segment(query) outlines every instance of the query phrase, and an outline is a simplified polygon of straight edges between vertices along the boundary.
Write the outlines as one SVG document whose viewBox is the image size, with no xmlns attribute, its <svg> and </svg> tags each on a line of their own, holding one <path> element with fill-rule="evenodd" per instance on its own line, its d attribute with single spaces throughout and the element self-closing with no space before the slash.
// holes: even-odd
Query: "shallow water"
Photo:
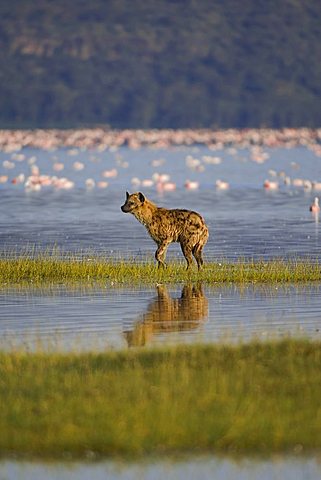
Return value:
<svg viewBox="0 0 321 480">
<path fill-rule="evenodd" d="M 0 290 L 0 347 L 4 349 L 20 348 L 29 349 L 41 348 L 47 350 L 73 350 L 77 351 L 119 349 L 137 346 L 149 346 L 188 343 L 212 343 L 223 342 L 232 343 L 254 339 L 263 340 L 287 337 L 298 338 L 306 337 L 317 340 L 321 338 L 321 285 L 251 286 L 238 287 L 233 285 L 212 287 L 186 284 L 173 286 L 143 287 L 134 289 L 93 287 L 73 290 L 63 286 L 46 289 L 27 288 Z"/>
<path fill-rule="evenodd" d="M 143 227 L 130 215 L 123 214 L 120 210 L 125 198 L 125 190 L 141 190 L 156 203 L 166 207 L 190 208 L 198 211 L 205 217 L 210 229 L 210 239 L 204 251 L 207 259 L 263 258 L 295 256 L 320 257 L 321 240 L 319 218 L 309 212 L 309 206 L 317 192 L 282 185 L 282 177 L 271 177 L 271 170 L 284 173 L 292 178 L 299 177 L 314 180 L 321 179 L 321 161 L 307 148 L 287 148 L 264 149 L 269 157 L 263 164 L 253 162 L 249 149 L 237 150 L 227 149 L 213 152 L 204 147 L 193 147 L 158 150 L 145 148 L 137 150 L 122 147 L 117 151 L 96 152 L 76 150 L 76 155 L 71 156 L 66 148 L 51 152 L 24 148 L 25 161 L 13 161 L 14 169 L 7 170 L 2 166 L 8 155 L 0 151 L 0 173 L 9 175 L 9 182 L 0 186 L 0 250 L 20 251 L 35 245 L 41 248 L 57 246 L 68 252 L 93 252 L 107 257 L 143 259 L 154 255 L 155 246 Z M 66 177 L 76 182 L 73 190 L 56 190 L 44 186 L 40 192 L 26 192 L 23 185 L 13 185 L 10 180 L 20 173 L 30 174 L 29 161 L 33 156 L 41 173 L 54 175 L 53 164 L 57 161 L 62 162 L 66 168 L 57 175 Z M 132 187 L 131 182 L 132 176 L 142 179 L 151 178 L 154 172 L 168 173 L 177 186 L 176 191 L 158 194 L 155 187 Z M 105 189 L 85 189 L 85 179 L 103 180 L 102 172 L 117 168 L 118 175 L 114 178 L 106 179 L 110 185 Z M 200 160 L 203 172 L 194 171 L 186 166 L 186 158 L 189 154 Z M 280 182 L 280 188 L 276 191 L 264 191 L 263 182 L 269 177 Z M 186 179 L 200 181 L 200 189 L 193 191 L 184 189 Z M 216 190 L 215 183 L 218 178 L 230 182 L 230 188 L 226 191 Z M 220 157 L 221 163 L 217 165 L 207 164 L 202 160 L 205 155 Z M 177 244 L 169 247 L 169 257 L 182 256 Z M 82 162 L 85 169 L 76 172 L 72 166 L 76 160 Z M 155 161 L 161 160 L 161 166 L 153 166 Z"/>
<path fill-rule="evenodd" d="M 60 462 L 52 463 L 5 461 L 0 462 L 0 480 L 14 480 L 18 479 L 31 480 L 45 479 L 50 480 L 83 480 L 87 479 L 98 480 L 108 479 L 113 480 L 162 480 L 166 479 L 171 480 L 194 480 L 198 479 L 205 480 L 305 480 L 319 480 L 321 476 L 321 467 L 318 458 L 290 457 L 277 456 L 264 460 L 246 459 L 234 460 L 226 458 L 209 457 L 175 460 L 160 460 L 141 462 L 123 463 L 115 461 L 109 461 L 96 463 L 72 462 L 66 463 Z"/>
</svg>

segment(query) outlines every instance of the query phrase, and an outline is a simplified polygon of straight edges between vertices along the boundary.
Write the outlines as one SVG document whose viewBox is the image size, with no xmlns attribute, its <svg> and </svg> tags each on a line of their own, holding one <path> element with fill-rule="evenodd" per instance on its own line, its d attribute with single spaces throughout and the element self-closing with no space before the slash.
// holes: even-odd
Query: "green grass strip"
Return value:
<svg viewBox="0 0 321 480">
<path fill-rule="evenodd" d="M 154 263 L 138 263 L 127 261 L 114 262 L 110 261 L 105 261 L 100 258 L 94 258 L 79 260 L 70 258 L 66 259 L 40 256 L 36 258 L 19 257 L 15 258 L 0 258 L 0 286 L 6 284 L 75 282 L 83 281 L 88 282 L 106 282 L 110 284 L 130 283 L 131 285 L 146 284 L 153 282 L 160 282 L 175 283 L 187 281 L 198 281 L 210 284 L 230 282 L 235 283 L 281 283 L 312 282 L 321 280 L 321 269 L 319 263 L 307 260 L 272 260 L 267 262 L 261 261 L 241 261 L 234 263 L 207 263 L 200 273 L 196 268 L 186 271 L 184 263 L 170 263 L 166 269 L 158 270 Z"/>
<path fill-rule="evenodd" d="M 302 450 L 306 452 L 321 448 L 321 344 L 288 340 L 282 342 L 236 346 L 187 346 L 170 349 L 94 354 L 0 353 L 0 451 L 2 455 L 19 454 L 40 457 L 82 456 L 92 452 L 99 456 L 156 454 L 195 451 L 262 453 Z"/>
</svg>

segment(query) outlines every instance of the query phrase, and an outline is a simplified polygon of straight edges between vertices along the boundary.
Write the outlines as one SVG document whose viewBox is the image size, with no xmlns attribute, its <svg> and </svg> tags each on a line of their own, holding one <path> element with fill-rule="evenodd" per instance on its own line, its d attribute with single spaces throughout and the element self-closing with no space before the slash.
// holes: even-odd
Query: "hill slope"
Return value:
<svg viewBox="0 0 321 480">
<path fill-rule="evenodd" d="M 0 3 L 0 127 L 69 126 L 105 124 L 120 128 L 133 127 L 184 127 L 317 126 L 321 126 L 321 2 L 317 0 L 255 0 L 204 0 L 200 2 L 193 0 L 120 0 L 62 1 L 40 0 L 34 3 L 21 0 Z"/>
</svg>

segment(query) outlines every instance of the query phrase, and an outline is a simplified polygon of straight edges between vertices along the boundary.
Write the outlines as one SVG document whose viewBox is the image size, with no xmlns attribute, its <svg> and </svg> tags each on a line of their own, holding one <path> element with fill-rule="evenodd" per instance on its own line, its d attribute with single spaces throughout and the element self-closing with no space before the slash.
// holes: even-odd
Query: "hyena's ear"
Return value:
<svg viewBox="0 0 321 480">
<path fill-rule="evenodd" d="M 126 191 L 126 199 L 127 201 L 130 195 L 128 191 Z"/>
<path fill-rule="evenodd" d="M 138 193 L 139 199 L 142 203 L 142 205 L 145 201 L 145 196 L 140 192 Z"/>
</svg>

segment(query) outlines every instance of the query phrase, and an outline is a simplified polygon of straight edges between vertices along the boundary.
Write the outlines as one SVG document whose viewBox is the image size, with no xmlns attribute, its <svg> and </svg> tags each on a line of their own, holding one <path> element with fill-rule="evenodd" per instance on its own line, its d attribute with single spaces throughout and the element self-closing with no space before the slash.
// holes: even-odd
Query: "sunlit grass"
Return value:
<svg viewBox="0 0 321 480">
<path fill-rule="evenodd" d="M 169 263 L 167 268 L 163 270 L 158 270 L 154 262 L 150 261 L 144 263 L 127 260 L 106 260 L 94 256 L 79 258 L 69 255 L 65 257 L 45 254 L 33 256 L 23 255 L 14 257 L 5 255 L 0 258 L 0 286 L 9 283 L 15 284 L 28 283 L 62 282 L 106 282 L 110 284 L 118 284 L 125 283 L 133 285 L 160 282 L 174 283 L 187 281 L 199 281 L 209 284 L 230 282 L 237 283 L 257 283 L 312 282 L 321 280 L 321 271 L 319 263 L 308 259 L 288 260 L 279 259 L 267 261 L 253 261 L 241 260 L 234 263 L 227 262 L 207 262 L 202 271 L 198 272 L 196 266 L 187 272 L 184 263 Z"/>
<path fill-rule="evenodd" d="M 240 346 L 187 346 L 157 350 L 135 350 L 127 352 L 92 354 L 0 353 L 0 451 L 2 455 L 14 453 L 39 457 L 101 455 L 139 455 L 147 453 L 170 453 L 192 451 L 238 452 L 255 453 L 290 451 L 307 451 L 321 448 L 321 344 L 287 340 L 278 343 L 252 344 Z"/>
</svg>

